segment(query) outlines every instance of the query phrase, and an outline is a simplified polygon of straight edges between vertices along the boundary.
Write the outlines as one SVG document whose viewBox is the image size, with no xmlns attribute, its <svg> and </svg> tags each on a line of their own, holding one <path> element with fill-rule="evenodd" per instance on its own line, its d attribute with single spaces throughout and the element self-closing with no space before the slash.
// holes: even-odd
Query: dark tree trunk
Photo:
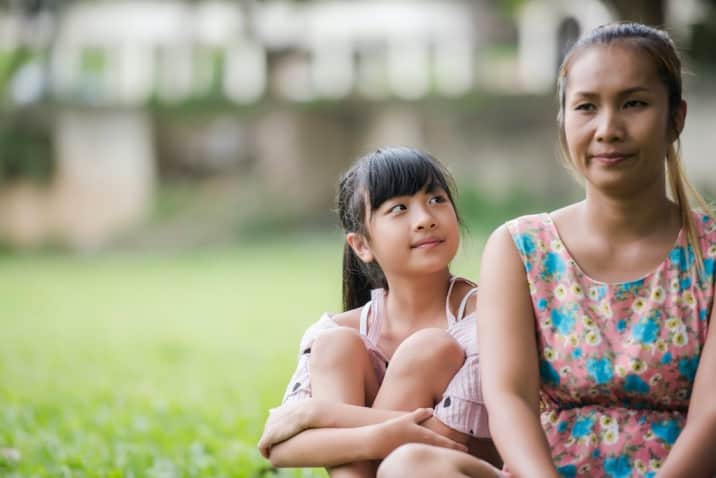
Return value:
<svg viewBox="0 0 716 478">
<path fill-rule="evenodd" d="M 665 0 L 610 0 L 607 2 L 614 7 L 620 19 L 626 21 L 633 21 L 643 23 L 648 25 L 660 27 L 664 26 L 665 20 Z"/>
</svg>

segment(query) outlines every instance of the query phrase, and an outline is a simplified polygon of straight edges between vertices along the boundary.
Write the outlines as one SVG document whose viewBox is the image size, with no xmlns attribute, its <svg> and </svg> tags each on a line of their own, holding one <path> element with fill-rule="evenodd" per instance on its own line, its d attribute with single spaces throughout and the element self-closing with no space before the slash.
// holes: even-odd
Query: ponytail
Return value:
<svg viewBox="0 0 716 478">
<path fill-rule="evenodd" d="M 683 226 L 687 233 L 687 241 L 696 256 L 696 266 L 700 277 L 703 272 L 703 254 L 700 247 L 698 230 L 692 213 L 689 199 L 689 195 L 694 198 L 704 214 L 712 215 L 712 210 L 705 200 L 691 184 L 687 178 L 683 170 L 680 159 L 680 147 L 678 148 L 672 144 L 667 148 L 666 164 L 669 187 L 672 198 L 679 206 L 681 218 Z"/>
<path fill-rule="evenodd" d="M 384 277 L 382 271 L 376 262 L 366 263 L 360 260 L 348 243 L 344 243 L 343 262 L 343 285 L 342 289 L 343 303 L 343 310 L 346 311 L 360 307 L 367 303 L 371 298 L 371 290 L 375 288 L 383 288 L 387 289 L 387 282 Z"/>
</svg>

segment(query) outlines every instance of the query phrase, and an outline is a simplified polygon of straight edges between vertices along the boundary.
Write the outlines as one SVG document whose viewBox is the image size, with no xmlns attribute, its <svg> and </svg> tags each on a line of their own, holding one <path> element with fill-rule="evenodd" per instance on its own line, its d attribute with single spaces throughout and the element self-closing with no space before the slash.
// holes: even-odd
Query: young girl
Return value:
<svg viewBox="0 0 716 478">
<path fill-rule="evenodd" d="M 453 183 L 449 174 L 432 156 L 409 148 L 388 148 L 361 158 L 340 180 L 337 201 L 338 211 L 346 239 L 343 262 L 343 314 L 325 315 L 307 331 L 301 341 L 298 367 L 288 386 L 282 407 L 271 412 L 258 449 L 276 466 L 326 466 L 333 477 L 375 476 L 375 463 L 403 443 L 421 442 L 478 454 L 495 462 L 500 462 L 489 438 L 487 419 L 480 392 L 474 316 L 476 285 L 451 275 L 448 268 L 458 249 L 460 237 L 459 220 L 453 199 Z"/>
<path fill-rule="evenodd" d="M 704 210 L 692 210 L 686 193 L 691 189 L 683 174 L 675 145 L 683 128 L 687 109 L 682 93 L 680 61 L 667 33 L 639 24 L 627 23 L 599 27 L 577 43 L 565 59 L 559 75 L 560 134 L 566 159 L 585 184 L 586 199 L 554 212 L 522 217 L 509 222 L 492 234 L 483 253 L 478 323 L 482 375 L 492 434 L 509 472 L 518 477 L 713 477 L 716 473 L 716 329 L 707 330 L 714 317 L 716 221 L 699 195 L 691 191 Z M 412 448 L 386 459 L 380 476 L 421 476 L 421 459 L 445 465 L 439 476 L 458 476 L 451 455 L 432 448 Z"/>
</svg>

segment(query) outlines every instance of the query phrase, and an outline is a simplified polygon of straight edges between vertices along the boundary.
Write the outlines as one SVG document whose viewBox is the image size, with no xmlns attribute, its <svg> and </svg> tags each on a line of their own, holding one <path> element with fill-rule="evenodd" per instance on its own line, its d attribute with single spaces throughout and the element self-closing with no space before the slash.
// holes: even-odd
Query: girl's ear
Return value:
<svg viewBox="0 0 716 478">
<path fill-rule="evenodd" d="M 674 128 L 672 141 L 676 141 L 679 137 L 684 128 L 687 111 L 687 105 L 686 101 L 682 100 L 674 113 L 673 124 Z"/>
<path fill-rule="evenodd" d="M 352 232 L 347 234 L 346 235 L 346 241 L 352 249 L 357 256 L 365 263 L 369 263 L 373 261 L 373 255 L 367 240 L 362 234 Z"/>
</svg>

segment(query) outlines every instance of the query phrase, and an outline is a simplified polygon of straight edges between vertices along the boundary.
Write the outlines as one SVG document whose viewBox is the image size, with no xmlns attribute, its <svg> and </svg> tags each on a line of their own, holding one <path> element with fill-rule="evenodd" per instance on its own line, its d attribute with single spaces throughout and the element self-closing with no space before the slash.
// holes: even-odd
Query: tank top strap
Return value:
<svg viewBox="0 0 716 478">
<path fill-rule="evenodd" d="M 449 285 L 446 297 L 445 310 L 446 317 L 448 322 L 448 327 L 451 326 L 458 320 L 455 316 L 450 309 L 450 298 L 455 284 L 457 280 L 457 277 L 451 275 L 449 281 Z"/>
<path fill-rule="evenodd" d="M 368 338 L 370 342 L 377 344 L 381 330 L 384 313 L 384 303 L 385 293 L 384 289 L 380 288 L 371 290 L 371 301 L 366 304 L 361 312 L 361 334 Z"/>
<path fill-rule="evenodd" d="M 368 301 L 361 309 L 359 331 L 362 336 L 367 336 L 368 326 L 368 320 L 369 314 L 371 309 L 372 301 Z"/>
<path fill-rule="evenodd" d="M 468 302 L 470 298 L 476 295 L 479 288 L 475 287 L 470 289 L 467 294 L 463 298 L 459 306 L 457 315 L 456 316 L 456 320 L 459 321 L 463 319 L 464 317 Z"/>
</svg>

